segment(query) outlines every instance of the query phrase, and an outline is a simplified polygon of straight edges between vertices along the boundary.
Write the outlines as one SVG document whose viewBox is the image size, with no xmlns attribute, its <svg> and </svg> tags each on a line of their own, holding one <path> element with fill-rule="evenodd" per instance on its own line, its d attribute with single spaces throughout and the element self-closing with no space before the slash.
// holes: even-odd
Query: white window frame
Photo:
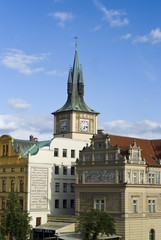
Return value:
<svg viewBox="0 0 161 240">
<path fill-rule="evenodd" d="M 133 172 L 133 184 L 137 184 L 137 173 L 135 172 Z"/>
<path fill-rule="evenodd" d="M 106 207 L 106 198 L 104 197 L 105 198 L 101 198 L 97 197 L 99 198 L 94 198 L 94 209 L 98 209 L 102 211 L 103 213 L 105 211 Z"/>
<path fill-rule="evenodd" d="M 137 199 L 133 199 L 133 213 L 138 213 L 138 200 Z"/>
</svg>

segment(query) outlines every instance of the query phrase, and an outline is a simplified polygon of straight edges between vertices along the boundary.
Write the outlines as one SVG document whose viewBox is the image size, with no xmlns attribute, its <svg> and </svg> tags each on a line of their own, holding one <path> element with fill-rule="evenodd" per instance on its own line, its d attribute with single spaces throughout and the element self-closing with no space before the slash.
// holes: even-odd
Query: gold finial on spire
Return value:
<svg viewBox="0 0 161 240">
<path fill-rule="evenodd" d="M 76 40 L 75 47 L 76 52 L 77 50 L 77 41 L 78 37 L 77 36 L 73 38 Z"/>
</svg>

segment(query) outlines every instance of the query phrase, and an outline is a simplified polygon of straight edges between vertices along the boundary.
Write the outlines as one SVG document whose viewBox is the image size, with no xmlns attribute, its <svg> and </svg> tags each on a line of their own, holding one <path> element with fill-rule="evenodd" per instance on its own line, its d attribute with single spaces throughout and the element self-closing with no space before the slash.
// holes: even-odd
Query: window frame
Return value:
<svg viewBox="0 0 161 240">
<path fill-rule="evenodd" d="M 15 184 L 14 180 L 11 180 L 11 192 L 14 192 L 15 188 Z"/>
<path fill-rule="evenodd" d="M 55 208 L 58 209 L 61 207 L 59 205 L 60 203 L 59 199 L 55 199 Z"/>
<path fill-rule="evenodd" d="M 63 149 L 62 152 L 62 157 L 65 158 L 67 157 L 67 149 Z"/>
<path fill-rule="evenodd" d="M 133 172 L 133 184 L 137 184 L 137 173 L 135 172 Z"/>
<path fill-rule="evenodd" d="M 63 166 L 63 175 L 67 175 L 68 171 L 67 170 L 67 166 Z"/>
<path fill-rule="evenodd" d="M 104 197 L 96 197 L 98 198 L 94 198 L 94 209 L 98 209 L 102 211 L 102 212 L 106 211 L 106 198 Z"/>
<path fill-rule="evenodd" d="M 63 199 L 63 209 L 67 209 L 68 208 L 67 203 L 68 202 L 67 199 Z"/>
<path fill-rule="evenodd" d="M 60 192 L 60 183 L 56 182 L 55 185 L 55 192 Z"/>
<path fill-rule="evenodd" d="M 68 187 L 67 183 L 63 183 L 63 193 L 67 193 L 67 185 Z"/>
<path fill-rule="evenodd" d="M 133 213 L 138 213 L 138 200 L 137 199 L 133 199 Z"/>
<path fill-rule="evenodd" d="M 74 176 L 75 174 L 75 167 L 73 166 L 71 166 L 71 175 Z"/>
<path fill-rule="evenodd" d="M 59 148 L 54 148 L 54 157 L 58 157 L 59 155 Z"/>
<path fill-rule="evenodd" d="M 75 150 L 73 149 L 71 149 L 71 158 L 75 158 Z"/>
<path fill-rule="evenodd" d="M 59 166 L 55 165 L 55 174 L 58 175 L 59 175 Z"/>
</svg>

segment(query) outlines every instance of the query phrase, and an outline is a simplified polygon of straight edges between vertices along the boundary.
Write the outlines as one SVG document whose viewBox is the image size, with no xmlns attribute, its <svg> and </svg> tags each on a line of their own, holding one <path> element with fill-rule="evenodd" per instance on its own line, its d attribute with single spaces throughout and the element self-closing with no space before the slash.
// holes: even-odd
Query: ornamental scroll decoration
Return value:
<svg viewBox="0 0 161 240">
<path fill-rule="evenodd" d="M 115 170 L 91 170 L 83 172 L 85 173 L 85 183 L 115 183 L 116 181 Z"/>
</svg>

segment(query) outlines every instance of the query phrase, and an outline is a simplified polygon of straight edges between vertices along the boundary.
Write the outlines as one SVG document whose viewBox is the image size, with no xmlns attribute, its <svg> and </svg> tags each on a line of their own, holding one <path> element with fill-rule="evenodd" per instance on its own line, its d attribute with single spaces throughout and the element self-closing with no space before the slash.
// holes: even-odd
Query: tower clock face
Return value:
<svg viewBox="0 0 161 240">
<path fill-rule="evenodd" d="M 64 132 L 67 130 L 67 120 L 62 120 L 64 121 L 61 121 L 60 125 L 60 129 L 63 133 Z"/>
<path fill-rule="evenodd" d="M 88 121 L 81 121 L 80 124 L 80 130 L 84 132 L 88 131 L 88 125 L 89 125 Z"/>
</svg>

